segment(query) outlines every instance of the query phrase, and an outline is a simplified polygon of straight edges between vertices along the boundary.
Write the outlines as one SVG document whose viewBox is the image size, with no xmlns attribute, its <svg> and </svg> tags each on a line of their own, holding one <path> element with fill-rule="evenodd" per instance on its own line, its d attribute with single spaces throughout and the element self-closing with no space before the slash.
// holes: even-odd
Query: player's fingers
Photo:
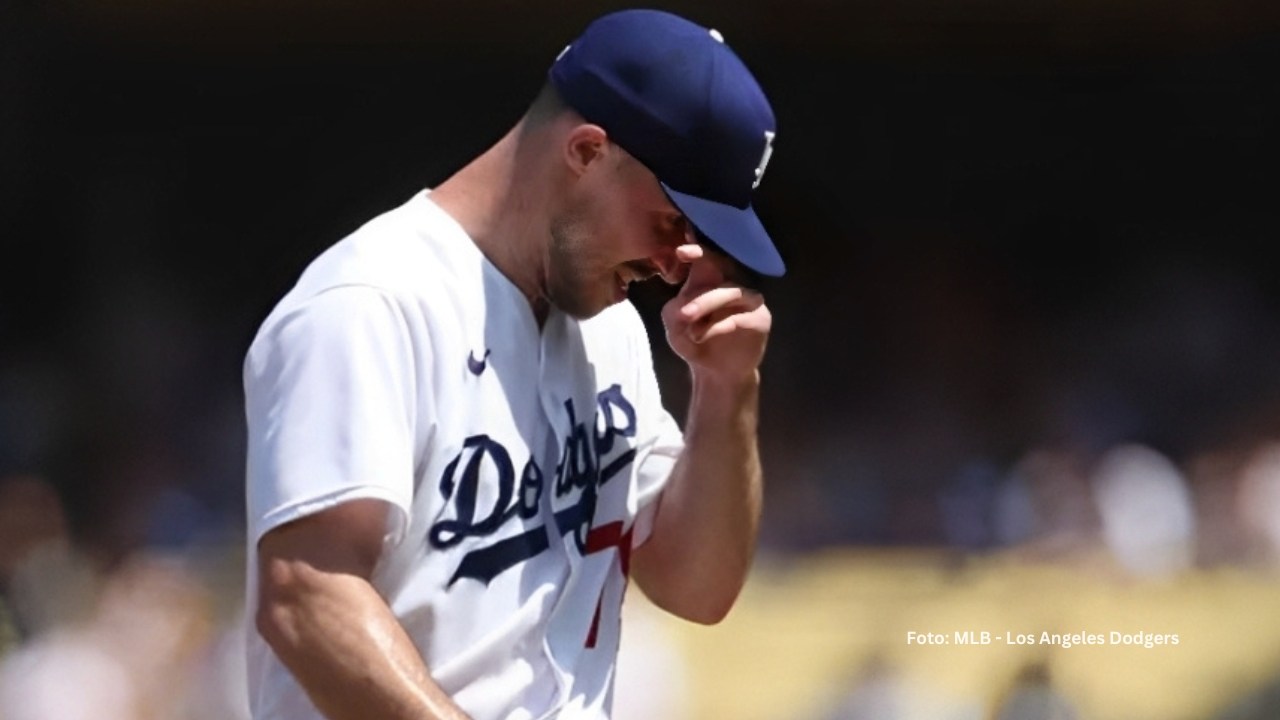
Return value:
<svg viewBox="0 0 1280 720">
<path fill-rule="evenodd" d="M 712 338 L 740 331 L 753 332 L 766 337 L 771 329 L 771 314 L 767 306 L 761 304 L 750 310 L 738 311 L 725 311 L 708 315 L 688 326 L 688 336 L 696 343 L 703 343 Z"/>
<path fill-rule="evenodd" d="M 741 321 L 741 315 L 730 315 L 707 325 L 705 329 L 695 330 L 692 334 L 692 339 L 695 344 L 702 344 L 714 338 L 730 334 L 738 329 Z"/>
<path fill-rule="evenodd" d="M 705 253 L 705 249 L 700 245 L 696 243 L 687 243 L 677 247 L 675 251 L 677 260 L 682 263 L 691 263 L 703 257 Z"/>
<path fill-rule="evenodd" d="M 703 292 L 682 306 L 680 310 L 682 316 L 687 320 L 692 322 L 697 321 L 713 313 L 732 307 L 739 307 L 748 311 L 753 309 L 763 303 L 763 299 L 759 293 L 737 286 L 723 286 Z"/>
<path fill-rule="evenodd" d="M 662 262 L 660 273 L 665 282 L 674 285 L 682 284 L 687 287 L 689 277 L 695 264 L 702 258 L 705 252 L 703 247 L 695 243 L 687 243 L 676 247 L 673 262 Z"/>
<path fill-rule="evenodd" d="M 709 251 L 699 246 L 700 255 L 690 263 L 688 275 L 679 293 L 684 300 L 691 300 L 705 290 L 725 284 L 728 275 L 724 264 L 732 262 L 720 253 Z"/>
</svg>

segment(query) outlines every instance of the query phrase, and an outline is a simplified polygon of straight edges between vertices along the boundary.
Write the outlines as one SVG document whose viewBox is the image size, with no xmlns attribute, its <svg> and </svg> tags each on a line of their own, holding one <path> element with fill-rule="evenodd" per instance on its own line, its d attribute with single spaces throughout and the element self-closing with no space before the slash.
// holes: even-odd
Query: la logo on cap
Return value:
<svg viewBox="0 0 1280 720">
<path fill-rule="evenodd" d="M 755 177 L 752 187 L 753 189 L 758 187 L 762 179 L 773 151 L 773 141 L 776 135 L 775 131 L 764 131 L 765 147 L 760 162 L 755 171 Z"/>
</svg>

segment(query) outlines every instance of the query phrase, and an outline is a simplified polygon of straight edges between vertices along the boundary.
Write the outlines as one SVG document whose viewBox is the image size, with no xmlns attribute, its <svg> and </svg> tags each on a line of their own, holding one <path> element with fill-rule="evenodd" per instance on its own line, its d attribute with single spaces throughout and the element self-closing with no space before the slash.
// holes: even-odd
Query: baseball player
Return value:
<svg viewBox="0 0 1280 720">
<path fill-rule="evenodd" d="M 505 137 L 436 187 L 413 195 L 318 255 L 263 322 L 245 358 L 250 705 L 256 720 L 473 718 L 477 720 L 596 719 L 609 717 L 622 600 L 630 577 L 657 606 L 691 621 L 716 623 L 730 610 L 744 582 L 755 547 L 762 483 L 756 436 L 759 372 L 772 319 L 761 295 L 733 281 L 740 266 L 771 277 L 783 274 L 783 261 L 750 205 L 772 151 L 775 117 L 755 78 L 717 32 L 663 11 L 627 10 L 600 16 L 553 61 L 543 91 Z M 692 394 L 683 430 L 663 407 L 645 327 L 626 295 L 629 283 L 656 275 L 683 286 L 662 312 L 669 344 L 691 369 Z"/>
</svg>

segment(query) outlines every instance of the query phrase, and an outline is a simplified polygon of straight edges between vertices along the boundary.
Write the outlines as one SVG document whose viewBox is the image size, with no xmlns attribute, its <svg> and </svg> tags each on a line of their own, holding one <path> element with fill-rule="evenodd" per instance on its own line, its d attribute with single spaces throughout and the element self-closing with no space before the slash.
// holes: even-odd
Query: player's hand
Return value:
<svg viewBox="0 0 1280 720">
<path fill-rule="evenodd" d="M 675 251 L 680 262 L 689 264 L 688 275 L 678 294 L 664 305 L 662 315 L 668 341 L 673 350 L 689 364 L 695 375 L 727 382 L 741 381 L 753 377 L 762 360 L 771 326 L 772 318 L 761 294 L 732 280 L 734 265 L 732 259 L 695 244 L 685 244 Z"/>
</svg>

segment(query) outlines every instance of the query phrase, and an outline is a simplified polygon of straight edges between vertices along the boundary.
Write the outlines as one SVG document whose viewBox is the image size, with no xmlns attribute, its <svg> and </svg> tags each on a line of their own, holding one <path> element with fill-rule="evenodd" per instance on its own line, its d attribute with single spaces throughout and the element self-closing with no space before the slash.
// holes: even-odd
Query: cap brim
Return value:
<svg viewBox="0 0 1280 720">
<path fill-rule="evenodd" d="M 671 200 L 699 231 L 736 260 L 748 268 L 765 276 L 778 277 L 785 273 L 785 265 L 775 246 L 752 207 L 740 208 L 704 199 L 677 191 L 663 183 L 662 187 Z"/>
</svg>

